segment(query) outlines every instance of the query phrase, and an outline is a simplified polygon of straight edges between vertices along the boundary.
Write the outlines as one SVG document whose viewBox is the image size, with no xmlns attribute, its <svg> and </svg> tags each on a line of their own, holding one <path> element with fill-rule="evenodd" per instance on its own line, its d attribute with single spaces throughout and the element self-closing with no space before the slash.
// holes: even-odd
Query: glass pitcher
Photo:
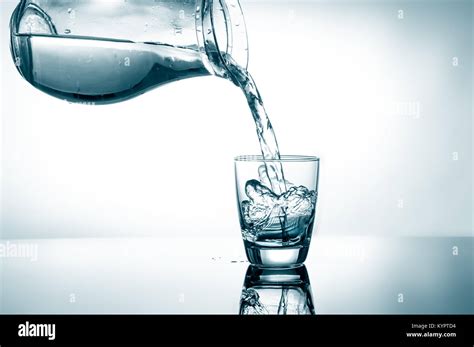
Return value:
<svg viewBox="0 0 474 347">
<path fill-rule="evenodd" d="M 73 102 L 100 104 L 118 102 L 134 97 L 160 85 L 190 77 L 213 75 L 229 79 L 229 61 L 246 70 L 248 61 L 248 47 L 245 23 L 238 0 L 22 0 L 14 11 L 11 20 L 11 52 L 18 70 L 29 83 L 50 95 Z"/>
</svg>

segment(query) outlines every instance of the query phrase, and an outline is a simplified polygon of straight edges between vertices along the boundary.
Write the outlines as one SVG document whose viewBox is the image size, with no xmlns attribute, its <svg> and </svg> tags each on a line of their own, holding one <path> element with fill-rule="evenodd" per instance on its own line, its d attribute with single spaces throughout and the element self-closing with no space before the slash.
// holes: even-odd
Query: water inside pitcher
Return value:
<svg viewBox="0 0 474 347">
<path fill-rule="evenodd" d="M 11 51 L 17 69 L 29 83 L 50 95 L 73 102 L 104 104 L 124 101 L 166 83 L 197 76 L 213 75 L 231 79 L 229 66 L 238 65 L 245 70 L 248 62 L 248 50 L 246 29 L 241 7 L 237 0 L 22 0 L 11 17 Z"/>
</svg>

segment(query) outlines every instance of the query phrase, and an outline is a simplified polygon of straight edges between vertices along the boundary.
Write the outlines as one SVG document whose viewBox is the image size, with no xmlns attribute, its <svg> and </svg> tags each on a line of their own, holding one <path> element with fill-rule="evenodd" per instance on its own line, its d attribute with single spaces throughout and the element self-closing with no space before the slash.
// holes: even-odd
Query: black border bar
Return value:
<svg viewBox="0 0 474 347">
<path fill-rule="evenodd" d="M 128 344 L 132 345 L 169 343 L 176 344 L 194 344 L 198 343 L 215 344 L 237 343 L 242 344 L 275 344 L 296 345 L 310 342 L 330 344 L 368 344 L 423 345 L 474 346 L 474 315 L 327 315 L 305 316 L 247 316 L 225 315 L 0 315 L 0 346 L 18 345 L 97 344 Z M 52 342 L 46 337 L 19 337 L 19 326 L 26 323 L 33 324 L 55 324 L 55 338 Z M 411 333 L 422 334 L 418 336 L 407 336 Z"/>
</svg>

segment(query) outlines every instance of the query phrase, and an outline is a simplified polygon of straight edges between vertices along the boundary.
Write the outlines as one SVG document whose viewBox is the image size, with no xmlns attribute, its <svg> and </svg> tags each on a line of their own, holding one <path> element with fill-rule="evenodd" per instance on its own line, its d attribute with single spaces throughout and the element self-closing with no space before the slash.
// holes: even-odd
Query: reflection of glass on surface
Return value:
<svg viewBox="0 0 474 347">
<path fill-rule="evenodd" d="M 240 302 L 239 315 L 257 315 L 261 314 L 280 315 L 292 314 L 299 315 L 315 315 L 312 296 L 308 274 L 305 266 L 295 268 L 281 269 L 264 269 L 250 265 L 246 274 Z"/>
</svg>

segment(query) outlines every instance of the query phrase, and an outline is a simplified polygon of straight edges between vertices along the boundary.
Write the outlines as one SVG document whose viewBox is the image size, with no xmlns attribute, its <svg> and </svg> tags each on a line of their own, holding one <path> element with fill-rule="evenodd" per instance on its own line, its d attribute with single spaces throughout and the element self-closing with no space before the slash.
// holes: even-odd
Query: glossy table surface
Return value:
<svg viewBox="0 0 474 347">
<path fill-rule="evenodd" d="M 150 313 L 193 314 L 210 313 L 235 314 L 239 312 L 239 303 L 245 274 L 249 265 L 245 257 L 242 242 L 239 238 L 195 239 L 149 238 L 0 240 L 0 258 L 0 313 L 18 313 Z M 428 238 L 314 237 L 306 263 L 316 314 L 365 313 L 440 313 L 455 314 L 474 313 L 473 258 L 473 238 Z"/>
</svg>

